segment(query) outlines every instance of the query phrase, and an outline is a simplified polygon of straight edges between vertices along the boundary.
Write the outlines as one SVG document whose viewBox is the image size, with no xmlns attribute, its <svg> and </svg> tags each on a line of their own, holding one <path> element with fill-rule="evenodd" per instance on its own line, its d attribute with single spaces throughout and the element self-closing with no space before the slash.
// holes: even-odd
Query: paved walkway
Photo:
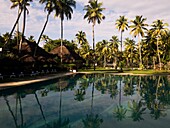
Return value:
<svg viewBox="0 0 170 128">
<path fill-rule="evenodd" d="M 21 86 L 34 83 L 41 82 L 57 78 L 64 76 L 74 74 L 71 72 L 67 72 L 69 73 L 63 73 L 51 74 L 43 76 L 38 76 L 34 77 L 34 76 L 30 79 L 29 80 L 25 79 L 21 81 L 10 82 L 0 83 L 0 90 L 6 88 L 12 87 Z"/>
</svg>

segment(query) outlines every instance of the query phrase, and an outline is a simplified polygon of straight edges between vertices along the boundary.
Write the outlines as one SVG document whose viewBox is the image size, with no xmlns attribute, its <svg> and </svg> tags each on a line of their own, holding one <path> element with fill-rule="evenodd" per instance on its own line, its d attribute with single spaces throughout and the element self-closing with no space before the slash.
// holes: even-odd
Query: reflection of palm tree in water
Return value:
<svg viewBox="0 0 170 128">
<path fill-rule="evenodd" d="M 40 102 L 36 93 L 35 91 L 34 93 L 35 97 L 38 104 L 43 118 L 45 122 L 45 125 L 47 125 L 46 119 L 44 113 Z"/>
<path fill-rule="evenodd" d="M 70 128 L 69 123 L 70 123 L 69 118 L 65 118 L 62 122 L 62 88 L 63 90 L 65 86 L 63 85 L 62 81 L 59 81 L 58 85 L 59 84 L 60 97 L 59 104 L 59 116 L 57 122 L 54 122 L 52 128 Z"/>
<path fill-rule="evenodd" d="M 100 126 L 103 121 L 103 119 L 101 119 L 97 113 L 96 116 L 93 112 L 93 106 L 94 92 L 94 84 L 95 80 L 96 79 L 94 79 L 92 85 L 92 92 L 91 105 L 90 114 L 87 114 L 85 119 L 82 120 L 83 124 L 84 124 L 84 128 L 100 128 Z M 94 77 L 95 78 L 95 75 L 93 75 L 93 79 Z"/>
<path fill-rule="evenodd" d="M 158 92 L 160 87 L 162 87 L 160 86 L 164 84 L 162 83 L 160 83 L 161 77 L 159 76 L 157 81 L 155 95 L 155 99 L 152 104 L 151 109 L 151 116 L 155 119 L 161 118 L 159 117 L 162 116 L 166 116 L 166 113 L 163 113 L 164 109 L 164 106 L 158 98 L 159 92 Z"/>
<path fill-rule="evenodd" d="M 9 101 L 5 95 L 4 97 L 4 101 L 5 99 L 9 112 L 10 112 L 15 124 L 15 126 L 16 128 L 20 128 L 24 127 L 24 122 L 22 109 L 22 105 L 20 93 L 19 96 L 17 93 L 16 100 L 16 111 L 15 115 L 14 112 L 13 112 L 9 103 Z M 18 119 L 17 116 L 17 112 L 18 100 L 19 98 L 20 111 L 21 119 L 21 123 L 19 126 L 17 120 Z"/>
<path fill-rule="evenodd" d="M 119 76 L 119 99 L 117 107 L 115 108 L 113 114 L 114 112 L 115 119 L 116 117 L 118 121 L 122 121 L 126 116 L 127 109 L 123 107 L 121 103 L 121 100 L 122 96 L 121 98 L 122 94 L 122 84 L 121 86 L 122 82 L 122 76 Z"/>
</svg>

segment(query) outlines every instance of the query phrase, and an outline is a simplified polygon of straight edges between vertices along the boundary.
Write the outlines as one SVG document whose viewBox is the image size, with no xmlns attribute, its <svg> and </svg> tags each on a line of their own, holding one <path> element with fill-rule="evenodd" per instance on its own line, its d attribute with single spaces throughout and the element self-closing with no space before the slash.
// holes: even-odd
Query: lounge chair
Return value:
<svg viewBox="0 0 170 128">
<path fill-rule="evenodd" d="M 24 76 L 23 72 L 20 72 L 19 77 L 24 77 Z"/>
<path fill-rule="evenodd" d="M 30 75 L 31 76 L 36 76 L 36 74 L 33 70 Z"/>
<path fill-rule="evenodd" d="M 0 79 L 4 80 L 3 79 L 3 76 L 0 72 Z"/>
<path fill-rule="evenodd" d="M 16 77 L 15 73 L 13 72 L 10 76 L 11 77 L 9 78 Z"/>
</svg>

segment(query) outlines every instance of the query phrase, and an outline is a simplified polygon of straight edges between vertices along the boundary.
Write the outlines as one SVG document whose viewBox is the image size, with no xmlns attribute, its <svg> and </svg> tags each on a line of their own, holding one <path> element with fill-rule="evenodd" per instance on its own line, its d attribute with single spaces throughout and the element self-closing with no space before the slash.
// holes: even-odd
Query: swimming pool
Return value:
<svg viewBox="0 0 170 128">
<path fill-rule="evenodd" d="M 19 87 L 0 92 L 0 128 L 70 128 L 125 128 L 123 127 L 130 128 L 169 128 L 170 116 L 170 76 L 121 76 L 109 74 L 75 74 L 64 77 L 44 82 L 23 87 Z"/>
</svg>

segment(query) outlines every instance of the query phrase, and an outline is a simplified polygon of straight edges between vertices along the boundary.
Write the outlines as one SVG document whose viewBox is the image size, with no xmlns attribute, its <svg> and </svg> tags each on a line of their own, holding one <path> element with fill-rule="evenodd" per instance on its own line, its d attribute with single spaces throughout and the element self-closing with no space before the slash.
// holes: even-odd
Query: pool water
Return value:
<svg viewBox="0 0 170 128">
<path fill-rule="evenodd" d="M 120 76 L 109 74 L 76 74 L 68 76 L 36 84 L 0 91 L 0 128 L 126 128 L 169 128 L 170 120 L 170 76 Z"/>
</svg>

